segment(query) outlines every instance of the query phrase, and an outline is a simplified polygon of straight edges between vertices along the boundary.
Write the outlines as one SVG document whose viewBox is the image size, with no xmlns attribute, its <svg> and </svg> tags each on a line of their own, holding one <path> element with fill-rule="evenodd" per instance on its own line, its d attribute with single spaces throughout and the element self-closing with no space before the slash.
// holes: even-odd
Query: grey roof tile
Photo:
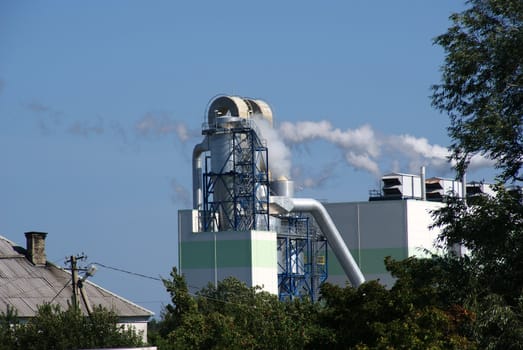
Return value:
<svg viewBox="0 0 523 350">
<path fill-rule="evenodd" d="M 72 288 L 70 284 L 71 274 L 67 271 L 51 263 L 47 262 L 46 266 L 35 266 L 22 254 L 25 250 L 4 237 L 0 236 L 0 312 L 6 312 L 8 306 L 15 308 L 20 318 L 29 318 L 34 316 L 39 306 L 51 302 L 59 305 L 64 311 L 71 302 Z M 93 307 L 100 305 L 116 313 L 120 318 L 149 318 L 154 313 L 117 295 L 89 281 L 85 281 L 84 286 L 90 302 Z M 85 306 L 81 303 L 82 311 L 86 313 Z M 64 288 L 66 284 L 70 285 Z"/>
</svg>

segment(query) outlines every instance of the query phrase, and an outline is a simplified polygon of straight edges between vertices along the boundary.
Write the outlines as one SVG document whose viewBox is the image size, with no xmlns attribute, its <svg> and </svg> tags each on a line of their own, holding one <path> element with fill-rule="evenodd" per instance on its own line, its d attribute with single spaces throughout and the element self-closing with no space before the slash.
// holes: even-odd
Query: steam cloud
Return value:
<svg viewBox="0 0 523 350">
<path fill-rule="evenodd" d="M 136 131 L 143 136 L 164 136 L 173 134 L 183 143 L 187 141 L 192 136 L 196 133 L 190 131 L 184 123 L 171 119 L 167 114 L 158 114 L 148 113 L 136 123 Z"/>
<path fill-rule="evenodd" d="M 290 145 L 303 145 L 318 140 L 323 140 L 335 146 L 340 150 L 342 157 L 349 166 L 356 170 L 365 171 L 377 177 L 383 173 L 380 166 L 387 166 L 386 170 L 399 171 L 406 168 L 410 172 L 417 173 L 422 165 L 428 166 L 437 172 L 443 174 L 451 174 L 453 164 L 448 161 L 449 151 L 445 147 L 435 144 L 430 144 L 426 138 L 409 135 L 378 135 L 371 126 L 367 124 L 355 129 L 342 130 L 338 128 L 334 128 L 330 122 L 323 120 L 318 122 L 304 121 L 294 123 L 285 122 L 280 125 L 278 132 L 280 138 Z M 305 188 L 322 183 L 330 176 L 329 172 L 323 170 L 317 178 L 303 177 L 300 185 Z M 481 155 L 477 155 L 472 158 L 470 165 L 470 170 L 493 166 L 493 161 Z M 274 157 L 270 147 L 270 157 Z M 294 174 L 300 177 L 304 174 Z"/>
<path fill-rule="evenodd" d="M 300 165 L 291 166 L 292 155 L 289 147 L 301 147 L 320 140 L 331 144 L 340 151 L 339 159 L 355 170 L 365 171 L 377 178 L 382 174 L 383 168 L 387 171 L 408 171 L 416 174 L 422 165 L 428 166 L 434 171 L 443 175 L 452 174 L 452 164 L 448 160 L 449 153 L 446 147 L 431 143 L 425 138 L 406 134 L 398 135 L 380 135 L 370 125 L 366 124 L 354 129 L 343 130 L 335 127 L 327 120 L 316 121 L 284 122 L 277 128 L 272 128 L 264 118 L 254 116 L 259 129 L 269 148 L 269 165 L 272 177 L 276 179 L 281 176 L 292 177 L 299 188 L 319 187 L 334 176 L 334 170 L 340 163 L 327 158 L 324 164 L 313 163 L 313 171 L 302 169 Z M 84 137 L 111 134 L 122 139 L 124 144 L 129 144 L 129 132 L 134 131 L 134 141 L 146 138 L 174 137 L 183 144 L 192 139 L 200 136 L 199 131 L 189 129 L 185 123 L 171 118 L 169 114 L 148 112 L 136 121 L 132 127 L 123 125 L 117 121 L 107 121 L 100 117 L 95 120 L 66 122 L 62 111 L 35 101 L 23 105 L 36 114 L 39 127 L 45 135 L 58 130 Z M 174 202 L 190 203 L 189 192 L 174 179 L 170 185 L 175 194 L 171 197 Z M 472 171 L 493 166 L 494 162 L 481 154 L 471 158 L 469 169 Z M 0 79 L 0 94 L 4 85 L 4 81 Z"/>
<path fill-rule="evenodd" d="M 291 162 L 291 153 L 289 149 L 278 134 L 277 130 L 271 127 L 267 121 L 261 117 L 255 115 L 256 124 L 262 133 L 262 137 L 266 140 L 269 148 L 269 167 L 273 178 L 276 179 L 282 177 L 290 178 Z"/>
<path fill-rule="evenodd" d="M 95 135 L 99 135 L 104 133 L 103 120 L 99 118 L 96 123 L 91 125 L 89 123 L 85 122 L 76 121 L 68 128 L 68 132 L 72 134 L 79 135 L 86 137 L 93 134 Z"/>
<path fill-rule="evenodd" d="M 191 205 L 191 195 L 188 189 L 181 184 L 174 178 L 172 178 L 170 184 L 172 192 L 171 197 L 173 204 L 180 204 L 184 207 L 190 207 Z"/>
<path fill-rule="evenodd" d="M 330 122 L 323 120 L 324 121 L 314 122 L 309 121 L 293 123 L 287 122 L 282 123 L 279 129 L 281 135 L 284 140 L 291 144 L 300 144 L 317 140 L 324 140 L 331 143 L 341 149 L 344 154 L 344 159 L 352 166 L 356 169 L 362 169 L 375 175 L 379 175 L 379 167 L 375 159 L 380 155 L 380 148 L 372 128 L 368 124 L 353 130 L 350 129 L 343 131 L 338 128 L 333 128 Z"/>
<path fill-rule="evenodd" d="M 199 135 L 199 133 L 189 129 L 185 123 L 173 119 L 166 113 L 157 113 L 149 112 L 135 122 L 134 127 L 126 126 L 117 121 L 105 119 L 99 116 L 94 120 L 75 120 L 66 122 L 63 112 L 52 107 L 36 101 L 23 104 L 25 108 L 35 113 L 37 117 L 37 124 L 40 130 L 44 134 L 50 134 L 58 131 L 62 131 L 74 135 L 86 137 L 107 134 L 120 138 L 124 144 L 129 144 L 129 131 L 133 131 L 136 137 L 135 142 L 141 138 L 155 138 L 174 135 L 176 139 L 182 143 L 186 142 L 193 137 Z M 2 87 L 2 80 L 0 80 L 0 90 Z"/>
</svg>

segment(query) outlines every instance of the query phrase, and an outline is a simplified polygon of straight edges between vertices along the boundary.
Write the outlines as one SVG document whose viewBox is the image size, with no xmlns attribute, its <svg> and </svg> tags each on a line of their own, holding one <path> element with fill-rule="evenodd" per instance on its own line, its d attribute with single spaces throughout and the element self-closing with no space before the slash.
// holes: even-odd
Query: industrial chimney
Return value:
<svg viewBox="0 0 523 350">
<path fill-rule="evenodd" d="M 46 263 L 45 243 L 45 239 L 48 233 L 38 232 L 25 232 L 26 239 L 26 243 L 27 257 L 34 265 L 45 265 Z"/>
</svg>

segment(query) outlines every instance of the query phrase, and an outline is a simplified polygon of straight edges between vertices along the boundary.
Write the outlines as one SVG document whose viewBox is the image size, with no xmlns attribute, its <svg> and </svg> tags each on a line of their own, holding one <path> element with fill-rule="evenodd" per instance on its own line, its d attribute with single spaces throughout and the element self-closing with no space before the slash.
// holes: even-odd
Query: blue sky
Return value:
<svg viewBox="0 0 523 350">
<path fill-rule="evenodd" d="M 378 188 L 380 175 L 392 171 L 410 172 L 426 164 L 428 176 L 454 176 L 441 161 L 442 150 L 450 143 L 446 133 L 448 118 L 430 107 L 430 85 L 437 83 L 444 53 L 431 39 L 447 30 L 449 14 L 464 9 L 461 1 L 338 1 L 326 2 L 269 0 L 262 3 L 239 1 L 185 1 L 2 1 L 0 7 L 0 234 L 23 245 L 25 231 L 48 231 L 47 247 L 48 259 L 62 266 L 65 256 L 83 252 L 94 262 L 156 277 L 166 276 L 177 261 L 177 210 L 191 207 L 191 155 L 193 146 L 201 140 L 200 130 L 208 102 L 217 94 L 232 94 L 263 99 L 273 108 L 277 130 L 292 155 L 291 175 L 301 190 L 296 195 L 332 201 L 366 200 L 370 189 Z M 91 280 L 158 313 L 169 297 L 159 282 L 102 268 Z M 468 180 L 485 178 L 490 173 L 480 169 L 469 174 Z"/>
</svg>

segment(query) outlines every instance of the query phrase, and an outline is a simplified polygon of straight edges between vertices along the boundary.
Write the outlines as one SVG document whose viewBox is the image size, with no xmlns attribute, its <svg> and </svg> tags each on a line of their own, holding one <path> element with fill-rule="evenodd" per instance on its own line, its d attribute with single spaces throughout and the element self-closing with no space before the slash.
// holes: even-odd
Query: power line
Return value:
<svg viewBox="0 0 523 350">
<path fill-rule="evenodd" d="M 110 266 L 96 262 L 91 263 L 96 265 L 112 270 L 143 278 L 145 278 L 157 281 L 163 282 L 163 279 L 142 274 Z M 244 306 L 256 308 L 255 306 L 247 304 L 234 302 L 233 301 L 225 300 L 199 294 L 196 294 L 199 292 L 192 292 L 188 290 L 188 294 L 196 298 L 201 298 L 218 302 L 239 306 Z M 190 288 L 200 290 L 200 288 L 191 285 L 187 285 L 188 289 Z"/>
<path fill-rule="evenodd" d="M 62 288 L 53 298 L 49 303 L 52 304 L 53 302 L 69 284 L 72 281 L 68 280 L 67 282 Z"/>
<path fill-rule="evenodd" d="M 153 280 L 162 282 L 162 279 L 160 278 L 150 276 L 139 273 L 134 272 L 118 268 L 109 266 L 101 263 L 95 262 L 94 262 L 91 264 L 97 265 L 103 267 L 107 269 L 113 270 L 131 275 L 132 275 Z"/>
</svg>

